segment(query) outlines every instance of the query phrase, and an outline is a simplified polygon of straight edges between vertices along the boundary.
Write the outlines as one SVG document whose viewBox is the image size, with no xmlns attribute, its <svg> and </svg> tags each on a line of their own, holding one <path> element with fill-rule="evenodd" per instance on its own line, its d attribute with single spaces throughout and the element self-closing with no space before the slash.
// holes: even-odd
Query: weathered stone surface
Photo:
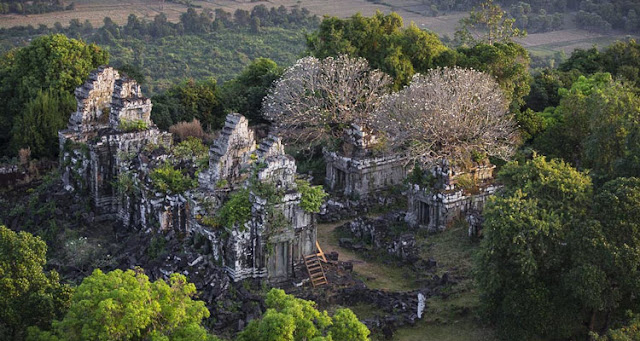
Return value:
<svg viewBox="0 0 640 341">
<path fill-rule="evenodd" d="M 150 118 L 152 107 L 151 100 L 142 95 L 140 86 L 135 80 L 127 78 L 118 78 L 114 83 L 114 87 L 111 105 L 111 110 L 109 120 L 111 128 L 118 129 L 122 122 L 127 122 L 138 121 L 148 125 L 153 124 Z"/>
<path fill-rule="evenodd" d="M 456 219 L 464 217 L 465 212 L 472 210 L 481 211 L 487 199 L 497 191 L 498 187 L 493 182 L 493 170 L 495 166 L 488 164 L 477 164 L 468 172 L 459 172 L 445 163 L 432 168 L 431 172 L 435 183 L 430 187 L 421 186 L 414 184 L 410 186 L 406 220 L 410 225 L 423 227 L 432 231 L 443 230 Z M 464 185 L 462 179 L 466 180 Z"/>
<path fill-rule="evenodd" d="M 256 145 L 255 134 L 248 126 L 248 121 L 244 116 L 237 114 L 228 114 L 225 123 L 219 137 L 214 142 L 210 149 L 210 159 L 209 170 L 200 179 L 201 185 L 210 189 L 227 186 L 236 183 L 240 182 L 246 178 L 242 172 L 243 170 L 247 170 L 249 165 L 255 161 L 256 157 L 255 153 Z"/>
<path fill-rule="evenodd" d="M 324 156 L 326 164 L 326 170 L 325 183 L 331 191 L 358 199 L 363 198 L 374 192 L 394 186 L 402 184 L 406 176 L 407 166 L 407 158 L 403 155 L 398 154 L 382 155 L 375 155 L 372 150 L 378 142 L 374 135 L 366 132 L 359 126 L 355 124 L 345 131 L 341 152 L 333 152 L 325 151 Z"/>
<path fill-rule="evenodd" d="M 404 222 L 404 213 L 389 213 L 383 216 L 375 218 L 362 217 L 358 218 L 337 228 L 347 233 L 353 238 L 342 238 L 338 241 L 342 247 L 358 250 L 364 250 L 363 243 L 369 245 L 371 249 L 379 252 L 381 251 L 395 257 L 403 262 L 412 263 L 418 259 L 418 248 L 416 244 L 415 235 Z"/>
<path fill-rule="evenodd" d="M 91 72 L 87 81 L 81 86 L 75 89 L 75 94 L 77 101 L 77 109 L 70 117 L 68 129 L 77 132 L 88 132 L 106 126 L 109 120 L 109 110 L 110 110 L 115 81 L 120 77 L 119 72 L 111 67 L 102 66 L 96 70 Z"/>
</svg>

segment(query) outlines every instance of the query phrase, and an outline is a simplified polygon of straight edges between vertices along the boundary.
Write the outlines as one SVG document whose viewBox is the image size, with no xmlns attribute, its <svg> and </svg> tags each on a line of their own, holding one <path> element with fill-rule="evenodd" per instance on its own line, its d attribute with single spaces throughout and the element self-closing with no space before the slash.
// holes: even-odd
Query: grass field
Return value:
<svg viewBox="0 0 640 341">
<path fill-rule="evenodd" d="M 220 8 L 232 12 L 239 8 L 249 10 L 257 5 L 263 4 L 268 7 L 284 5 L 286 7 L 298 6 L 308 8 L 313 14 L 347 17 L 359 12 L 368 16 L 373 14 L 378 10 L 387 13 L 394 11 L 401 15 L 407 24 L 414 22 L 421 28 L 430 30 L 442 36 L 447 35 L 452 37 L 458 25 L 459 20 L 467 15 L 465 12 L 449 13 L 436 17 L 427 16 L 427 7 L 417 0 L 382 0 L 378 4 L 364 0 L 272 0 L 268 1 L 230 0 L 214 0 L 210 1 L 194 1 L 195 5 L 210 9 Z M 108 16 L 118 23 L 125 23 L 129 14 L 133 13 L 140 17 L 150 20 L 161 11 L 165 13 L 170 21 L 177 21 L 181 13 L 186 12 L 186 6 L 158 0 L 75 0 L 77 10 L 25 16 L 17 15 L 0 15 L 0 27 L 9 27 L 29 24 L 35 26 L 42 24 L 52 26 L 56 21 L 65 25 L 72 19 L 88 20 L 95 26 L 101 25 L 104 17 Z M 518 41 L 535 54 L 542 55 L 562 51 L 569 55 L 575 48 L 589 48 L 594 44 L 603 47 L 618 39 L 625 39 L 627 35 L 614 32 L 608 35 L 598 34 L 575 28 L 572 22 L 572 16 L 568 15 L 566 21 L 567 29 L 545 33 L 532 34 Z"/>
</svg>

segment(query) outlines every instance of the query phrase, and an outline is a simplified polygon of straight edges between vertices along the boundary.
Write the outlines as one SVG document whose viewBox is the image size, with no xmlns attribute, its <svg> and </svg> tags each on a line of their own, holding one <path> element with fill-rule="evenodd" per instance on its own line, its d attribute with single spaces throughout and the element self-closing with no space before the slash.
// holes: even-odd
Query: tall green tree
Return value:
<svg viewBox="0 0 640 341">
<path fill-rule="evenodd" d="M 223 107 L 226 112 L 237 112 L 247 117 L 253 123 L 263 123 L 266 121 L 262 116 L 262 101 L 271 86 L 283 74 L 283 69 L 277 66 L 275 62 L 267 58 L 258 58 L 246 67 L 243 70 L 235 79 L 225 82 L 221 89 L 220 94 Z"/>
<path fill-rule="evenodd" d="M 209 312 L 202 301 L 193 300 L 196 290 L 193 284 L 187 282 L 185 276 L 178 274 L 172 274 L 168 283 L 160 279 L 153 282 L 139 268 L 135 270 L 115 270 L 105 274 L 98 268 L 80 284 L 73 295 L 69 310 L 62 320 L 53 322 L 53 332 L 44 332 L 35 328 L 29 329 L 29 339 L 34 340 L 170 340 L 176 341 L 201 340 L 213 341 L 217 339 L 206 331 L 201 325 L 202 319 L 209 317 Z"/>
<path fill-rule="evenodd" d="M 334 17 L 324 19 L 316 33 L 307 36 L 307 45 L 310 53 L 317 58 L 335 57 L 344 54 L 365 58 L 372 68 L 380 70 L 394 77 L 396 89 L 408 84 L 415 72 L 425 72 L 431 68 L 438 66 L 451 66 L 451 54 L 448 48 L 438 39 L 437 35 L 420 29 L 412 22 L 407 28 L 403 27 L 403 20 L 396 12 L 386 15 L 378 11 L 373 17 L 367 17 L 357 14 L 347 19 L 341 19 Z"/>
<path fill-rule="evenodd" d="M 83 83 L 90 71 L 101 65 L 108 63 L 108 53 L 93 44 L 88 44 L 75 39 L 70 39 L 60 34 L 56 34 L 35 38 L 29 46 L 13 50 L 4 55 L 0 59 L 0 98 L 6 99 L 0 102 L 0 150 L 6 153 L 10 150 L 7 146 L 10 140 L 14 120 L 23 111 L 26 104 L 37 97 L 40 90 L 50 90 L 55 92 L 71 94 L 75 88 Z"/>
<path fill-rule="evenodd" d="M 496 324 L 499 333 L 503 339 L 529 340 L 537 336 L 551 339 L 569 337 L 581 328 L 580 303 L 572 298 L 572 287 L 563 281 L 563 275 L 570 266 L 572 245 L 568 244 L 568 237 L 574 229 L 587 219 L 592 190 L 590 178 L 560 161 L 548 161 L 541 156 L 522 164 L 516 162 L 505 165 L 498 178 L 506 185 L 503 194 L 490 202 L 484 212 L 485 218 L 484 235 L 477 260 L 476 278 L 482 293 L 481 299 L 491 321 Z"/>
<path fill-rule="evenodd" d="M 253 320 L 238 336 L 237 341 L 301 341 L 305 340 L 328 341 L 367 341 L 370 333 L 366 326 L 360 322 L 350 309 L 339 309 L 332 318 L 326 311 L 320 312 L 315 308 L 315 303 L 288 295 L 282 289 L 272 289 L 267 295 L 265 302 L 268 309 L 260 320 Z"/>
<path fill-rule="evenodd" d="M 3 226 L 0 226 L 0 339 L 7 340 L 24 340 L 28 326 L 37 326 L 44 329 L 49 328 L 53 319 L 59 318 L 64 315 L 69 306 L 71 293 L 71 287 L 59 283 L 59 275 L 54 271 L 46 272 L 42 269 L 46 263 L 46 244 L 41 239 L 26 232 L 17 233 Z"/>
<path fill-rule="evenodd" d="M 471 68 L 488 73 L 494 77 L 500 85 L 510 103 L 511 110 L 519 109 L 524 103 L 524 98 L 530 91 L 531 76 L 529 72 L 530 58 L 528 52 L 521 45 L 511 42 L 508 43 L 496 43 L 492 44 L 480 43 L 470 47 L 461 47 L 457 48 L 458 56 L 455 64 L 464 68 Z"/>
<path fill-rule="evenodd" d="M 32 155 L 36 157 L 44 157 L 56 155 L 59 149 L 58 142 L 58 131 L 66 127 L 70 115 L 75 109 L 75 99 L 69 92 L 59 92 L 51 90 L 39 91 L 34 99 L 27 102 L 23 111 L 20 115 L 15 118 L 13 128 L 11 134 L 12 138 L 11 145 L 14 150 L 22 148 L 30 148 Z"/>
<path fill-rule="evenodd" d="M 152 120 L 162 129 L 168 129 L 170 126 L 179 122 L 191 122 L 194 118 L 199 120 L 205 130 L 213 130 L 221 128 L 224 123 L 225 117 L 220 100 L 220 90 L 215 79 L 210 78 L 205 80 L 196 81 L 192 79 L 186 80 L 179 84 L 173 86 L 163 94 L 153 97 L 154 104 L 151 115 Z"/>
</svg>

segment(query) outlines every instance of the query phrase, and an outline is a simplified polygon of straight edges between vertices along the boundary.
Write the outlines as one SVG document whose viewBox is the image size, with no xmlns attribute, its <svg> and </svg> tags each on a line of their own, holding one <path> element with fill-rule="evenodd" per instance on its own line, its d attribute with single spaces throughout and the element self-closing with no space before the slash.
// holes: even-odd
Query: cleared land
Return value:
<svg viewBox="0 0 640 341">
<path fill-rule="evenodd" d="M 281 6 L 289 7 L 298 6 L 308 8 L 313 14 L 347 17 L 359 12 L 369 17 L 378 10 L 387 13 L 394 11 L 401 15 L 407 24 L 413 21 L 421 28 L 430 30 L 442 36 L 447 35 L 452 37 L 460 19 L 466 16 L 465 12 L 450 13 L 436 17 L 425 16 L 429 9 L 418 0 L 388 0 L 377 4 L 363 0 L 277 0 L 252 2 L 248 1 L 218 0 L 214 1 L 194 1 L 194 5 L 212 9 L 221 8 L 231 13 L 239 8 L 249 10 L 255 6 L 262 4 L 268 7 Z M 187 10 L 186 6 L 159 0 L 77 0 L 75 11 L 56 12 L 29 16 L 13 15 L 0 15 L 0 27 L 9 27 L 23 25 L 42 25 L 53 26 L 57 21 L 66 26 L 71 19 L 88 20 L 95 26 L 101 26 L 104 16 L 108 16 L 118 23 L 125 23 L 130 13 L 149 20 L 163 11 L 171 21 L 177 21 L 181 13 Z M 589 48 L 596 43 L 600 48 L 620 39 L 624 39 L 629 36 L 621 33 L 601 34 L 575 28 L 572 22 L 572 15 L 567 15 L 566 25 L 567 29 L 545 33 L 531 34 L 519 42 L 535 54 L 546 55 L 561 51 L 569 54 L 576 48 Z"/>
</svg>

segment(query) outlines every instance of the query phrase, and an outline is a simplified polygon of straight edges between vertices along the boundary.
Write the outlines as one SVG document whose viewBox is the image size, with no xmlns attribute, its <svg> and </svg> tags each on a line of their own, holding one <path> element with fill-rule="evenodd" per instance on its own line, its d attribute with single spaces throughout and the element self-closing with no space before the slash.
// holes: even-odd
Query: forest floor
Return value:
<svg viewBox="0 0 640 341">
<path fill-rule="evenodd" d="M 478 246 L 478 242 L 469 239 L 465 223 L 456 223 L 444 232 L 433 234 L 418 231 L 416 239 L 420 247 L 420 257 L 426 260 L 432 258 L 438 262 L 436 275 L 448 274 L 456 284 L 449 286 L 443 295 L 428 298 L 424 318 L 413 327 L 402 327 L 395 332 L 393 340 L 404 341 L 422 340 L 427 341 L 448 341 L 495 340 L 493 332 L 490 328 L 482 324 L 478 314 L 479 298 L 471 277 L 472 267 L 472 258 Z M 366 258 L 357 252 L 340 247 L 338 243 L 339 237 L 335 229 L 345 222 L 328 224 L 319 224 L 317 239 L 325 254 L 334 251 L 339 252 L 339 260 L 353 262 L 353 271 L 369 288 L 393 291 L 406 291 L 418 288 L 421 274 L 412 273 L 410 267 L 402 267 L 392 264 L 386 264 L 377 259 Z M 360 319 L 366 319 L 378 313 L 375 307 L 363 303 L 350 307 Z M 382 340 L 382 335 L 373 334 L 372 340 Z"/>
</svg>

